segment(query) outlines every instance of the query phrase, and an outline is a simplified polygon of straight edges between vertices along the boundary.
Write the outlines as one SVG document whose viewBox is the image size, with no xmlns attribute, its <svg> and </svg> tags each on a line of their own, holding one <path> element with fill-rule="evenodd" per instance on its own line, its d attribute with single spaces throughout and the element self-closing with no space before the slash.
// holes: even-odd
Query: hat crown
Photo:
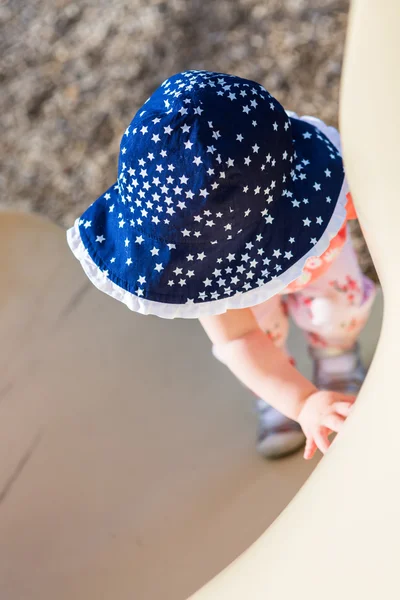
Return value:
<svg viewBox="0 0 400 600">
<path fill-rule="evenodd" d="M 268 212 L 268 206 L 280 198 L 292 167 L 294 154 L 290 121 L 283 108 L 260 84 L 234 76 L 204 71 L 188 71 L 169 77 L 153 94 L 136 114 L 121 141 L 118 184 L 120 202 L 129 208 L 132 225 L 157 239 L 174 242 L 178 241 L 216 242 L 231 239 L 249 225 L 263 219 Z"/>
</svg>

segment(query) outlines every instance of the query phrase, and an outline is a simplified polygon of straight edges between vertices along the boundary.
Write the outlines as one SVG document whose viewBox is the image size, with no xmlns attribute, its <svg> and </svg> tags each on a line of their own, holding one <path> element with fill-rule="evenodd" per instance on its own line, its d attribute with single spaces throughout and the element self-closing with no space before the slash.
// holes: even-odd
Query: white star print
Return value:
<svg viewBox="0 0 400 600">
<path fill-rule="evenodd" d="M 191 71 L 167 82 L 163 90 L 166 108 L 154 119 L 151 111 L 145 111 L 147 126 L 142 123 L 134 130 L 142 134 L 142 145 L 121 145 L 120 155 L 126 162 L 121 161 L 117 187 L 102 197 L 115 202 L 105 211 L 111 227 L 107 232 L 128 226 L 142 228 L 151 223 L 165 228 L 157 232 L 155 226 L 147 240 L 144 235 L 120 236 L 115 250 L 118 260 L 134 271 L 137 266 L 136 257 L 129 258 L 120 252 L 125 247 L 125 255 L 131 244 L 142 245 L 149 262 L 147 268 L 159 273 L 167 271 L 162 248 L 169 254 L 168 262 L 178 259 L 174 255 L 175 244 L 157 243 L 169 232 L 180 231 L 184 242 L 193 254 L 184 253 L 180 272 L 168 275 L 162 285 L 183 291 L 187 283 L 196 283 L 197 271 L 188 269 L 190 261 L 205 261 L 206 252 L 197 252 L 196 244 L 222 244 L 222 253 L 208 257 L 215 265 L 200 278 L 208 292 L 191 292 L 192 298 L 182 301 L 190 303 L 214 300 L 262 286 L 272 277 L 264 265 L 269 264 L 268 255 L 276 259 L 271 268 L 273 278 L 278 276 L 283 266 L 274 264 L 280 259 L 286 268 L 300 257 L 285 249 L 295 242 L 295 238 L 281 239 L 282 251 L 271 249 L 269 242 L 270 233 L 254 235 L 253 242 L 244 241 L 245 254 L 223 253 L 223 237 L 228 241 L 241 235 L 240 223 L 261 214 L 265 224 L 274 224 L 274 219 L 266 209 L 281 196 L 286 197 L 287 209 L 296 208 L 304 227 L 309 227 L 311 243 L 317 242 L 311 237 L 326 219 L 307 209 L 308 198 L 302 199 L 285 187 L 298 179 L 312 186 L 313 168 L 307 176 L 310 161 L 298 158 L 290 143 L 291 122 L 284 119 L 272 122 L 273 113 L 267 121 L 270 131 L 279 132 L 279 127 L 288 132 L 288 146 L 275 149 L 275 143 L 258 134 L 255 128 L 265 106 L 273 111 L 276 107 L 270 96 L 258 85 L 238 83 L 229 76 L 216 77 L 205 72 Z M 201 102 L 201 96 L 190 92 L 202 87 L 214 95 L 215 102 L 237 110 L 237 130 L 224 127 L 219 115 Z M 243 165 L 252 167 L 251 185 L 240 185 L 242 208 L 231 202 L 223 203 L 225 191 L 231 184 L 231 177 L 238 174 Z M 145 277 L 138 275 L 136 295 L 151 299 L 157 277 L 147 283 Z M 80 224 L 100 243 L 106 242 L 105 236 L 97 236 L 91 221 L 81 220 Z M 292 169 L 276 170 L 277 181 L 271 181 L 271 170 L 285 162 Z M 321 139 L 336 160 L 336 154 L 321 134 Z M 268 142 L 275 156 L 262 153 Z M 322 169 L 326 178 L 332 178 L 333 169 Z M 315 136 L 307 131 L 305 136 L 300 132 L 298 136 L 305 140 Z M 314 191 L 321 192 L 323 184 L 314 182 Z M 179 148 L 170 143 L 176 132 Z M 197 136 L 205 124 L 204 138 Z M 126 129 L 126 137 L 132 133 L 132 125 Z M 215 266 L 219 266 L 214 275 L 209 274 Z M 132 154 L 138 147 L 142 146 L 138 154 Z M 153 256 L 161 262 L 149 261 Z M 334 203 L 328 195 L 325 201 Z M 182 160 L 176 160 L 180 151 Z M 207 235 L 211 229 L 213 237 Z"/>
<path fill-rule="evenodd" d="M 96 242 L 100 243 L 100 244 L 104 242 L 107 239 L 102 235 L 98 236 L 96 236 Z"/>
</svg>

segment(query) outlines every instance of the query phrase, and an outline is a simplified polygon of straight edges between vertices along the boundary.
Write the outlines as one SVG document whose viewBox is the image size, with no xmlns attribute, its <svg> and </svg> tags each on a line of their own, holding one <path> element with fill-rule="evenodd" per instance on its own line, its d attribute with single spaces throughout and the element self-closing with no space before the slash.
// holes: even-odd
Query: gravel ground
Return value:
<svg viewBox="0 0 400 600">
<path fill-rule="evenodd" d="M 2 205 L 42 213 L 65 227 L 115 180 L 120 136 L 138 108 L 148 96 L 167 76 L 184 69 L 201 68 L 234 73 L 261 82 L 284 106 L 302 114 L 314 114 L 330 124 L 337 125 L 338 95 L 342 56 L 348 8 L 347 0 L 115 0 L 83 0 L 77 3 L 60 0 L 8 0 L 0 5 L 0 130 L 2 143 L 0 184 Z M 376 279 L 371 262 L 360 233 L 356 227 L 354 234 L 363 269 Z"/>
</svg>

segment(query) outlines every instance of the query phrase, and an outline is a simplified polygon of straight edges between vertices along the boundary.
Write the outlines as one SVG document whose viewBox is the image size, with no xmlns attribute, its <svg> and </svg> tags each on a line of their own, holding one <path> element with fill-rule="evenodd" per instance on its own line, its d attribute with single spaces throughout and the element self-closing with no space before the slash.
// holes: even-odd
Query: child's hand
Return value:
<svg viewBox="0 0 400 600">
<path fill-rule="evenodd" d="M 304 457 L 307 460 L 311 459 L 318 448 L 324 454 L 330 446 L 329 435 L 333 432 L 338 432 L 349 414 L 352 406 L 355 400 L 355 397 L 329 391 L 318 391 L 307 398 L 299 415 L 298 420 L 306 436 L 306 443 Z"/>
</svg>

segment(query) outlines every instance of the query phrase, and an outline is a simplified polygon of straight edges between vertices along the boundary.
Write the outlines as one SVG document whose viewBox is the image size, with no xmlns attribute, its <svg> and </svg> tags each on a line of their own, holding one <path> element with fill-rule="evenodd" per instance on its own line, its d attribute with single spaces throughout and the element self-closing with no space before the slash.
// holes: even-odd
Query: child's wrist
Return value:
<svg viewBox="0 0 400 600">
<path fill-rule="evenodd" d="M 308 398 L 317 391 L 314 385 L 306 378 L 291 364 L 290 359 L 283 350 L 276 347 L 262 330 L 258 329 L 248 333 L 242 337 L 214 347 L 214 354 L 248 387 L 258 396 L 273 406 L 292 420 L 297 420 Z M 274 402 L 275 398 L 279 402 Z"/>
<path fill-rule="evenodd" d="M 293 416 L 289 417 L 295 421 L 301 424 L 301 416 L 306 405 L 308 401 L 314 394 L 318 392 L 318 389 L 313 385 L 311 381 L 309 381 L 310 386 L 305 387 L 301 394 L 299 399 Z"/>
</svg>

